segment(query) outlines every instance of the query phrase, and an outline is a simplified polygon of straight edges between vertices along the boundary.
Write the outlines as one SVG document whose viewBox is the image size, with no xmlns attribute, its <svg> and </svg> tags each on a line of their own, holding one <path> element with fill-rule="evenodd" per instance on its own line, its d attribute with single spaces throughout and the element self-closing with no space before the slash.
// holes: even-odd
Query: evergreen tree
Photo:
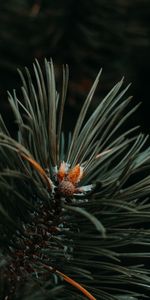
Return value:
<svg viewBox="0 0 150 300">
<path fill-rule="evenodd" d="M 33 66 L 32 75 L 26 67 L 25 74 L 20 73 L 22 84 L 21 93 L 9 93 L 9 103 L 14 114 L 18 130 L 17 138 L 12 138 L 1 116 L 0 119 L 0 242 L 1 246 L 0 259 L 0 297 L 5 300 L 12 299 L 67 299 L 140 300 L 146 297 L 150 288 L 149 266 L 144 265 L 149 256 L 150 236 L 149 224 L 150 212 L 149 196 L 150 192 L 150 178 L 149 174 L 150 154 L 150 147 L 146 146 L 147 136 L 139 132 L 138 126 L 125 130 L 122 126 L 135 111 L 137 107 L 130 107 L 131 97 L 125 97 L 128 87 L 122 88 L 123 80 L 118 82 L 98 105 L 91 114 L 87 115 L 93 96 L 99 81 L 100 71 L 83 105 L 73 132 L 63 135 L 63 121 L 67 117 L 68 129 L 70 124 L 70 116 L 64 115 L 68 80 L 68 66 L 63 68 L 62 88 L 58 93 L 55 78 L 53 63 L 46 61 L 43 72 L 37 60 Z"/>
</svg>

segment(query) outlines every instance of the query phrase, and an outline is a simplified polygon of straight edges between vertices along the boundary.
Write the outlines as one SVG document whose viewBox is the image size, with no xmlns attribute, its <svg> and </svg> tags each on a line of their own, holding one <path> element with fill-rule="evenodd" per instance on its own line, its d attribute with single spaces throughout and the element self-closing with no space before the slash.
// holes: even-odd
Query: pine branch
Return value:
<svg viewBox="0 0 150 300">
<path fill-rule="evenodd" d="M 9 100 L 18 128 L 18 134 L 16 139 L 12 138 L 1 116 L 0 119 L 0 236 L 1 251 L 0 255 L 0 284 L 2 299 L 78 299 L 131 300 L 144 299 L 148 294 L 150 287 L 150 272 L 146 262 L 149 257 L 150 233 L 149 227 L 150 207 L 149 201 L 150 187 L 150 179 L 148 172 L 150 165 L 150 148 L 146 146 L 147 136 L 139 132 L 138 127 L 125 130 L 123 125 L 138 107 L 127 109 L 132 98 L 124 98 L 128 88 L 122 88 L 123 80 L 118 83 L 98 105 L 94 112 L 89 114 L 90 107 L 94 93 L 99 82 L 99 73 L 86 99 L 79 115 L 73 132 L 69 137 L 64 135 L 62 129 L 68 80 L 68 67 L 63 67 L 63 79 L 62 88 L 58 94 L 55 79 L 55 73 L 52 61 L 45 60 L 45 67 L 43 72 L 37 60 L 33 65 L 34 77 L 26 67 L 25 74 L 20 73 L 22 81 L 21 93 L 18 97 L 16 92 L 8 93 Z"/>
</svg>

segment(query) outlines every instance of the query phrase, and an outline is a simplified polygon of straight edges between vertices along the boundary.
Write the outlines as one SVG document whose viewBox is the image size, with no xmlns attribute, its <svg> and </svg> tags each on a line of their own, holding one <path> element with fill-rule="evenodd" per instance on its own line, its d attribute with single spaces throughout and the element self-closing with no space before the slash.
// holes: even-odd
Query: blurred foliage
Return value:
<svg viewBox="0 0 150 300">
<path fill-rule="evenodd" d="M 140 97 L 146 97 L 148 83 L 146 71 L 148 74 L 148 58 L 150 46 L 149 12 L 150 6 L 149 0 L 137 0 L 133 1 L 125 0 L 118 0 L 108 1 L 100 0 L 88 1 L 80 0 L 77 2 L 73 0 L 57 0 L 53 1 L 41 0 L 9 0 L 0 2 L 0 18 L 1 22 L 0 33 L 0 85 L 1 93 L 5 90 L 17 86 L 16 73 L 16 67 L 29 66 L 35 57 L 41 60 L 45 57 L 49 58 L 52 57 L 55 63 L 59 66 L 64 63 L 68 63 L 71 70 L 70 97 L 70 104 L 73 108 L 77 105 L 75 98 L 80 102 L 81 98 L 80 96 L 87 93 L 100 67 L 104 68 L 103 80 L 104 84 L 102 90 L 105 92 L 109 90 L 112 85 L 124 75 L 130 80 L 134 82 L 133 90 L 135 96 L 136 90 Z M 142 79 L 142 92 L 140 91 L 139 86 Z M 143 85 L 146 91 L 143 92 Z"/>
</svg>

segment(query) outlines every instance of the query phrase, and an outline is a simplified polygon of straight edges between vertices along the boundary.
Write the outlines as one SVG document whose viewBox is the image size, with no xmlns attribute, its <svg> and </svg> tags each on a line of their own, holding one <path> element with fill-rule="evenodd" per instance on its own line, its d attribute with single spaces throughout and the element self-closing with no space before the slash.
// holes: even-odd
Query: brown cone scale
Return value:
<svg viewBox="0 0 150 300">
<path fill-rule="evenodd" d="M 71 182 L 67 180 L 63 180 L 63 182 L 62 180 L 58 186 L 58 190 L 59 194 L 63 196 L 68 197 L 72 196 L 74 193 L 76 188 L 75 187 Z"/>
</svg>

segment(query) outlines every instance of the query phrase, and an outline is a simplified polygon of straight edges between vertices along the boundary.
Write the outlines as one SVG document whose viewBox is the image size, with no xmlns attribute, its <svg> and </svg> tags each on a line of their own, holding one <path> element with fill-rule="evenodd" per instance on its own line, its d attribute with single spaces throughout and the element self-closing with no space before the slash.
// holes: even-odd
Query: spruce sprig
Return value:
<svg viewBox="0 0 150 300">
<path fill-rule="evenodd" d="M 122 89 L 123 80 L 116 84 L 109 93 L 99 104 L 94 112 L 87 118 L 93 96 L 99 81 L 100 71 L 85 101 L 77 120 L 75 128 L 72 134 L 64 135 L 62 128 L 68 80 L 68 66 L 63 67 L 63 80 L 61 92 L 57 92 L 53 62 L 45 60 L 45 67 L 43 72 L 37 60 L 33 64 L 34 78 L 26 67 L 25 75 L 19 71 L 22 81 L 22 93 L 18 96 L 16 92 L 8 93 L 10 103 L 18 128 L 17 139 L 12 138 L 9 133 L 1 116 L 0 119 L 0 209 L 0 242 L 1 246 L 0 261 L 0 286 L 2 299 L 80 299 L 129 300 L 144 299 L 148 294 L 150 287 L 149 268 L 144 265 L 149 257 L 150 233 L 149 227 L 150 209 L 149 199 L 150 187 L 150 177 L 148 173 L 150 161 L 150 147 L 146 147 L 147 136 L 138 132 L 138 127 L 124 130 L 124 124 L 139 106 L 126 110 L 132 98 L 124 98 L 128 87 Z"/>
</svg>

